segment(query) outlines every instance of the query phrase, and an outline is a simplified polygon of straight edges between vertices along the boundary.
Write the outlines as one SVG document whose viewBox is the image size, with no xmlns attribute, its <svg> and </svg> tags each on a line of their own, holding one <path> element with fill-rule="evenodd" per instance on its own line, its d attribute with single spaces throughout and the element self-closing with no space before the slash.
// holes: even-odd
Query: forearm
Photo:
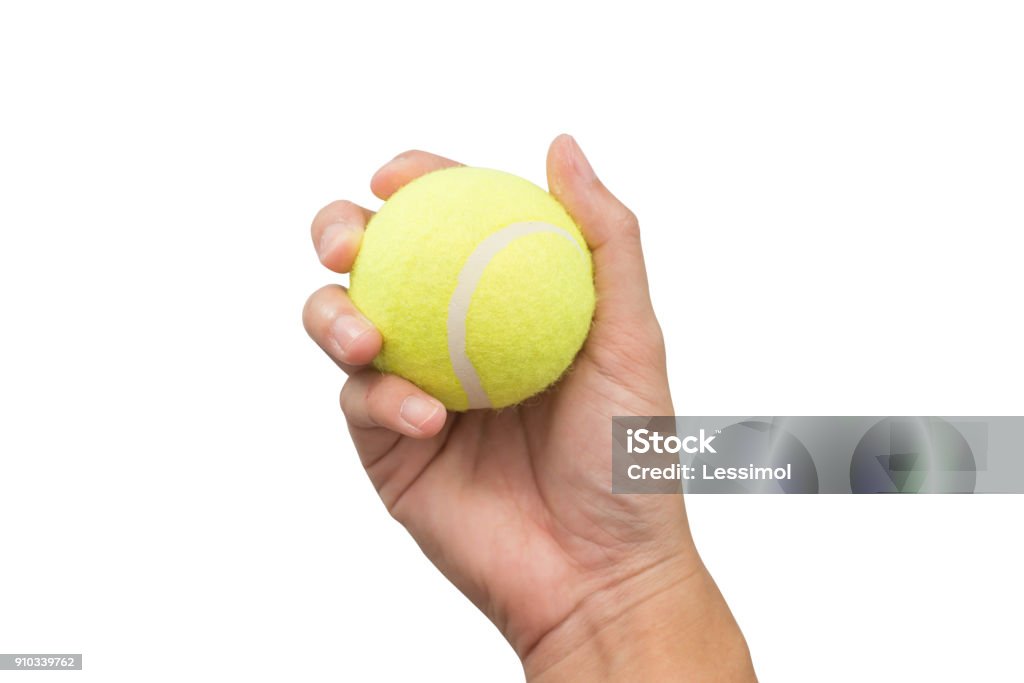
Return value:
<svg viewBox="0 0 1024 683">
<path fill-rule="evenodd" d="M 524 660 L 525 675 L 530 683 L 558 683 L 564 681 L 713 681 L 750 683 L 756 680 L 746 643 L 715 583 L 700 564 L 696 569 L 683 573 L 677 568 L 657 572 L 655 576 L 639 576 L 594 598 L 543 638 Z"/>
</svg>

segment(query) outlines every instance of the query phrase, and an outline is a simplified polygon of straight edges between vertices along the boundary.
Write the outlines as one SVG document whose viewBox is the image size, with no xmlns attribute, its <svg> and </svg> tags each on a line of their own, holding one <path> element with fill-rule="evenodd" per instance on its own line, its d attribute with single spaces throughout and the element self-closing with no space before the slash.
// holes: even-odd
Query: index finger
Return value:
<svg viewBox="0 0 1024 683">
<path fill-rule="evenodd" d="M 441 156 L 418 150 L 410 150 L 397 156 L 379 169 L 371 179 L 371 191 L 381 199 L 386 200 L 399 189 L 413 180 L 430 172 L 447 168 L 462 166 L 463 164 Z"/>
</svg>

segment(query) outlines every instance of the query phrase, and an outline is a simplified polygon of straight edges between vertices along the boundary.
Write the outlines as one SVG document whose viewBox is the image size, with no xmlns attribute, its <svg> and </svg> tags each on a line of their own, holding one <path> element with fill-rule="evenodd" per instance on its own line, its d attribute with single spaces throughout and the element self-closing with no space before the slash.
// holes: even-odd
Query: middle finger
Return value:
<svg viewBox="0 0 1024 683">
<path fill-rule="evenodd" d="M 351 301 L 345 289 L 338 285 L 328 285 L 315 292 L 308 300 L 303 311 L 303 323 L 310 337 L 345 371 L 350 373 L 370 363 L 380 352 L 382 341 L 381 333 L 362 315 Z"/>
</svg>

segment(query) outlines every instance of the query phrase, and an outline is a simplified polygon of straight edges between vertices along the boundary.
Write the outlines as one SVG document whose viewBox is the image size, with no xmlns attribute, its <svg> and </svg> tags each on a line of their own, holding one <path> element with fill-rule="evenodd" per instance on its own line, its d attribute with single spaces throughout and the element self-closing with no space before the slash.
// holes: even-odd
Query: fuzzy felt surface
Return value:
<svg viewBox="0 0 1024 683">
<path fill-rule="evenodd" d="M 390 198 L 368 224 L 350 279 L 350 296 L 357 307 L 383 333 L 383 349 L 374 363 L 380 370 L 405 377 L 442 401 L 450 410 L 467 410 L 468 403 L 449 356 L 447 325 L 448 306 L 464 263 L 483 239 L 510 224 L 540 221 L 564 230 L 577 241 L 579 248 L 561 235 L 549 233 L 528 234 L 516 239 L 490 259 L 472 296 L 466 316 L 466 352 L 494 409 L 515 404 L 552 385 L 565 371 L 587 337 L 595 305 L 592 260 L 581 233 L 563 207 L 548 192 L 517 176 L 488 169 L 460 167 L 429 173 L 403 187 Z"/>
</svg>

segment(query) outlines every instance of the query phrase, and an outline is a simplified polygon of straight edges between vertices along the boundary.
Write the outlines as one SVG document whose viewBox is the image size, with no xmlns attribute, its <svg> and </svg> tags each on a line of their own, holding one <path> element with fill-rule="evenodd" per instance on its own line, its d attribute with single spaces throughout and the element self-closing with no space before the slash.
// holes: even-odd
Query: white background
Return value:
<svg viewBox="0 0 1024 683">
<path fill-rule="evenodd" d="M 559 132 L 573 132 L 606 182 L 640 215 L 656 304 L 666 336 L 677 412 L 687 414 L 1024 414 L 1021 235 L 1024 218 L 1024 16 L 1018 2 L 885 2 L 671 3 L 331 3 L 323 6 L 201 3 L 3 3 L 0 22 L 0 652 L 84 652 L 85 672 L 29 675 L 44 680 L 518 681 L 519 664 L 496 630 L 438 574 L 381 506 L 358 464 L 335 403 L 343 377 L 302 332 L 299 309 L 311 290 L 337 278 L 318 266 L 308 236 L 309 219 L 328 200 L 347 197 L 372 205 L 368 176 L 392 155 L 414 146 L 543 181 L 545 145 Z M 1019 538 L 1024 497 L 693 497 L 687 500 L 697 544 L 744 628 L 762 681 L 1018 680 L 1024 562 Z"/>
</svg>

